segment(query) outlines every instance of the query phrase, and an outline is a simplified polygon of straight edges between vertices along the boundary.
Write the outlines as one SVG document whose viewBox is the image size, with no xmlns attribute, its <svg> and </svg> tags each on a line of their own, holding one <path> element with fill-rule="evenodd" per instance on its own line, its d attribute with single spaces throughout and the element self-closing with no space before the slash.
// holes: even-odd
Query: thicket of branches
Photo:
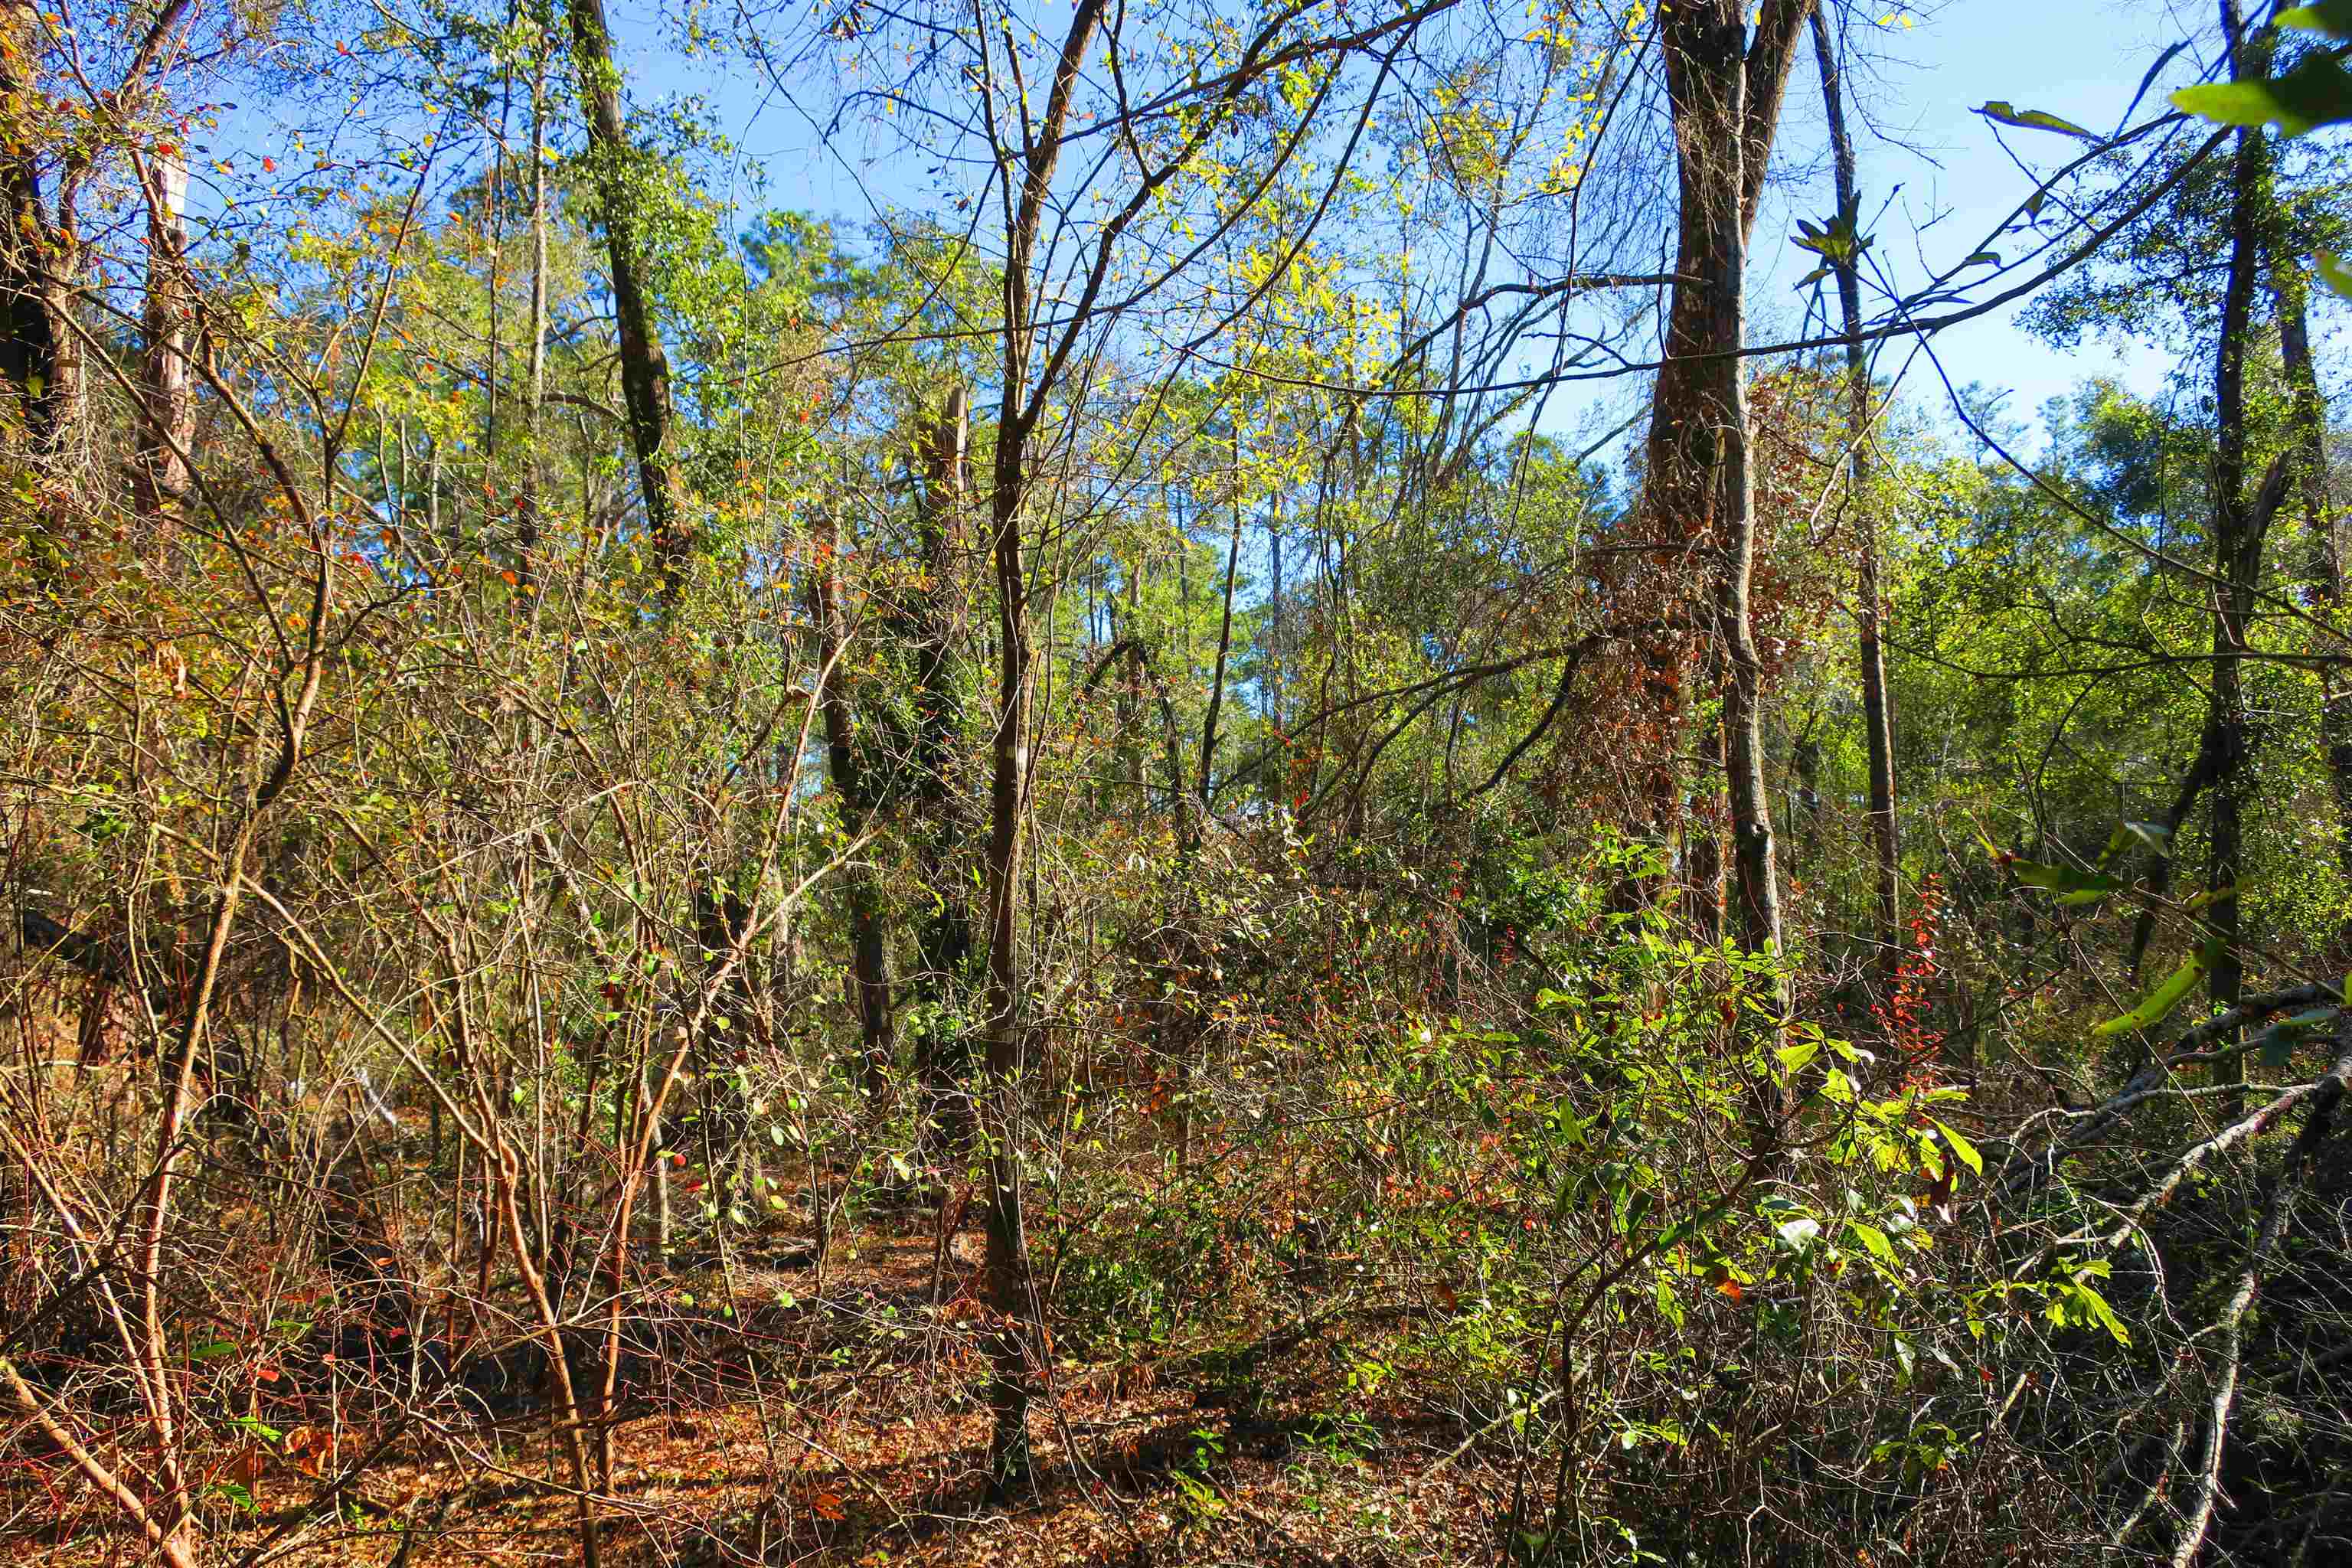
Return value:
<svg viewBox="0 0 2352 1568">
<path fill-rule="evenodd" d="M 814 8 L 616 28 L 600 1 L 237 10 L 166 0 L 107 11 L 0 9 L 0 1553 L 61 1562 L 470 1561 L 516 1547 L 509 1500 L 545 1505 L 530 1546 L 584 1563 L 862 1561 L 1047 1552 L 1057 1496 L 1098 1561 L 2330 1563 L 2352 1548 L 2352 1173 L 2339 1105 L 2352 1070 L 2352 660 L 2326 342 L 2345 186 L 2326 110 L 2347 17 L 2218 16 L 2156 65 L 2118 127 L 1987 105 L 2032 185 L 2003 226 L 1906 272 L 1850 123 L 1909 23 L 1807 0 L 1642 4 Z M 2035 331 L 2160 342 L 2177 359 L 2160 395 L 2087 381 L 2037 448 L 1936 359 L 1938 334 L 2023 297 Z M 701 100 L 663 94 L 647 62 L 751 85 L 844 170 L 898 169 L 865 217 L 769 210 Z M 1820 188 L 1796 310 L 1748 300 L 1773 212 Z M 747 1463 L 724 1493 L 672 1486 L 688 1470 Z"/>
</svg>

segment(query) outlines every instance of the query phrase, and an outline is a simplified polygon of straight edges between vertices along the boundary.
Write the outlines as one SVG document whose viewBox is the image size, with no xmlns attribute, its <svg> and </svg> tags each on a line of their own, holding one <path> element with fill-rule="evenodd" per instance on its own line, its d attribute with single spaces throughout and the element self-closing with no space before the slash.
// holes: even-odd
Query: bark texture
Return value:
<svg viewBox="0 0 2352 1568">
<path fill-rule="evenodd" d="M 693 542 L 683 481 L 677 465 L 670 370 L 648 291 L 634 151 L 626 140 L 610 31 L 602 0 L 567 0 L 578 90 L 586 114 L 592 172 L 604 230 L 627 427 L 639 474 L 648 534 L 662 573 L 664 603 L 674 605 L 683 586 L 686 560 Z"/>
<path fill-rule="evenodd" d="M 1793 51 L 1812 0 L 1777 0 L 1761 7 L 1753 41 L 1735 0 L 1709 0 L 1662 11 L 1658 29 L 1675 134 L 1679 200 L 1677 255 L 1663 364 L 1654 392 L 1645 500 L 1663 543 L 1678 543 L 1706 572 L 1707 606 L 1720 673 L 1723 747 L 1728 806 L 1731 931 L 1751 951 L 1777 951 L 1782 931 L 1773 829 L 1763 778 L 1762 669 L 1749 623 L 1754 526 L 1743 347 L 1745 253 Z"/>
<path fill-rule="evenodd" d="M 1858 251 L 1851 250 L 1832 262 L 1844 334 L 1847 391 L 1849 518 L 1857 540 L 1856 619 L 1859 670 L 1867 751 L 1870 831 L 1874 863 L 1878 973 L 1882 997 L 1891 995 L 1905 948 L 1901 924 L 1899 847 L 1893 763 L 1893 724 L 1881 634 L 1883 598 L 1876 513 L 1868 497 L 1874 393 L 1868 358 L 1859 336 L 1862 327 Z M 1859 241 L 1858 163 L 1846 123 L 1840 70 L 1823 11 L 1813 9 L 1811 24 L 1832 147 L 1841 231 L 1850 243 Z"/>
</svg>

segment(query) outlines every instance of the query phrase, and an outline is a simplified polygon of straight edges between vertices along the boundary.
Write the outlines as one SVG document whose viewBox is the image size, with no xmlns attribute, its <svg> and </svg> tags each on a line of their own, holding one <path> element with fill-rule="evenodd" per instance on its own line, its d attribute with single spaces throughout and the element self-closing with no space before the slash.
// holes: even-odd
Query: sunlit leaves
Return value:
<svg viewBox="0 0 2352 1568">
<path fill-rule="evenodd" d="M 2313 49 L 2281 75 L 2196 85 L 2170 94 L 2173 106 L 2221 124 L 2252 128 L 2276 124 L 2283 137 L 2294 140 L 2322 127 L 2352 121 L 2352 72 L 2347 72 L 2337 49 Z M 2287 29 L 2321 34 L 2336 40 L 2352 38 L 2352 6 L 2340 0 L 2323 0 L 2320 4 L 2294 7 L 2279 14 L 2277 23 Z"/>
<path fill-rule="evenodd" d="M 2177 90 L 2169 96 L 2175 107 L 2224 125 L 2255 128 L 2274 124 L 2284 138 L 2295 139 L 2325 127 L 2352 120 L 2352 74 L 2330 53 L 2312 53 L 2279 77 L 2202 84 Z"/>
<path fill-rule="evenodd" d="M 2036 110 L 2021 110 L 2006 100 L 1991 100 L 1979 107 L 1976 112 L 1988 119 L 2012 127 L 2049 132 L 2089 142 L 2100 141 L 2096 134 L 2074 122 L 2053 114 Z"/>
<path fill-rule="evenodd" d="M 2212 938 L 2163 980 L 2148 991 L 2125 1014 L 2100 1025 L 2092 1031 L 2095 1037 L 2105 1037 L 2154 1026 L 2172 1013 L 2221 956 L 2221 942 Z"/>
</svg>

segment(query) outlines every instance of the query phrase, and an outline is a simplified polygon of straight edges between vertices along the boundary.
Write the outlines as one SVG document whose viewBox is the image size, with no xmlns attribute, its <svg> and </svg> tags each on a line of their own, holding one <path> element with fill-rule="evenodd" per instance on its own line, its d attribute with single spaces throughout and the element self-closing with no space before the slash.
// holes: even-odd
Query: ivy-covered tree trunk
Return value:
<svg viewBox="0 0 2352 1568">
<path fill-rule="evenodd" d="M 953 784 L 954 756 L 965 727 L 964 703 L 955 669 L 951 528 L 965 500 L 969 440 L 969 396 L 964 387 L 951 387 L 925 438 L 924 479 L 916 516 L 923 578 L 919 611 L 908 618 L 915 661 L 912 800 L 920 877 L 932 905 L 917 924 L 911 1055 L 921 1094 L 918 1139 L 923 1164 L 944 1166 L 970 1152 L 973 1131 L 970 1103 L 968 1029 L 950 1011 L 957 985 L 966 973 L 974 947 L 970 903 L 955 862 L 969 824 Z"/>
<path fill-rule="evenodd" d="M 2213 754 L 2209 884 L 2214 889 L 2234 887 L 2239 879 L 2243 845 L 2242 776 L 2251 742 L 2242 677 L 2268 516 L 2246 493 L 2249 437 L 2245 376 L 2263 219 L 2270 199 L 2269 148 L 2264 131 L 2255 128 L 2238 132 L 2231 175 L 2227 269 L 2216 354 L 2211 604 L 2212 668 L 2208 726 Z M 2237 899 L 2215 899 L 2203 916 L 2218 951 L 2207 976 L 2209 999 L 2216 1013 L 2236 1007 L 2244 981 Z M 2268 51 L 2263 39 L 2247 37 L 2237 0 L 2220 0 L 2221 22 L 2231 50 L 2231 77 L 2263 74 Z M 2232 1083 L 2245 1082 L 2243 1056 L 2232 1056 L 2221 1070 Z"/>
<path fill-rule="evenodd" d="M 1654 388 L 1645 500 L 1662 539 L 1679 539 L 1707 573 L 1706 600 L 1721 674 L 1723 743 L 1729 821 L 1731 929 L 1752 951 L 1776 951 L 1782 936 L 1773 831 L 1762 770 L 1762 669 L 1748 620 L 1754 533 L 1743 346 L 1745 251 L 1795 41 L 1812 0 L 1776 0 L 1762 6 L 1752 44 L 1736 0 L 1706 0 L 1662 11 L 1658 24 L 1676 142 L 1679 202 L 1676 263 L 1663 364 Z"/>
<path fill-rule="evenodd" d="M 649 536 L 662 569 L 665 603 L 674 603 L 683 585 L 686 556 L 692 543 L 683 482 L 677 465 L 669 368 L 646 284 L 646 262 L 640 220 L 644 174 L 625 136 L 619 95 L 620 75 L 615 66 L 603 0 L 566 0 L 572 38 L 577 84 L 587 119 L 591 171 L 605 237 L 627 428 L 638 468 Z"/>
<path fill-rule="evenodd" d="M 2274 222 L 2267 260 L 2273 292 L 2283 370 L 2289 389 L 2293 477 L 2303 519 L 2307 577 L 2315 605 L 2328 611 L 2340 611 L 2347 602 L 2347 560 L 2342 529 L 2334 510 L 2332 475 L 2327 452 L 2327 410 L 2313 359 L 2308 321 L 2308 283 L 2302 262 Z M 2321 671 L 2320 733 L 2336 812 L 2338 872 L 2346 885 L 2352 888 L 2352 682 L 2339 668 Z"/>
<path fill-rule="evenodd" d="M 2212 888 L 2235 885 L 2244 845 L 2242 771 L 2252 741 L 2242 690 L 2242 671 L 2269 526 L 2283 499 L 2288 468 L 2277 466 L 2259 488 L 2250 488 L 2246 365 L 2256 285 L 2265 244 L 2276 249 L 2280 217 L 2267 135 L 2258 129 L 2238 131 L 2229 174 L 2224 284 L 2214 353 L 2214 458 L 2211 474 L 2210 566 L 2199 587 L 2208 605 L 2213 660 L 2199 745 L 2160 823 L 2164 841 L 2144 877 L 2150 898 L 2135 920 L 2126 974 L 2137 984 L 2163 900 L 2172 889 L 2179 859 L 2175 839 L 2200 800 L 2211 794 L 2208 863 Z M 2202 912 L 2205 931 L 2223 951 L 2208 973 L 2208 994 L 2217 1006 L 2231 1006 L 2242 989 L 2243 961 L 2237 949 L 2241 918 L 2236 899 L 2221 899 Z M 2220 17 L 2234 79 L 2266 74 L 2274 38 L 2267 27 L 2247 32 L 2236 0 L 2220 0 Z M 2347 745 L 2344 773 L 2333 773 L 2348 823 L 2352 825 L 2352 745 Z M 2294 355 L 2284 315 L 2281 334 L 2292 388 Z M 2243 1059 L 2232 1057 L 2222 1070 L 2242 1084 Z"/>
<path fill-rule="evenodd" d="M 849 632 L 840 578 L 845 540 L 838 510 L 831 508 L 809 582 L 812 615 L 818 638 L 819 701 L 827 750 L 827 766 L 844 828 L 854 836 L 868 829 L 878 805 L 877 794 L 858 756 L 845 654 Z M 882 898 L 871 868 L 858 864 L 845 871 L 844 889 L 851 937 L 851 969 L 861 1020 L 861 1077 L 872 1109 L 885 1103 L 896 1051 L 890 978 Z"/>
</svg>

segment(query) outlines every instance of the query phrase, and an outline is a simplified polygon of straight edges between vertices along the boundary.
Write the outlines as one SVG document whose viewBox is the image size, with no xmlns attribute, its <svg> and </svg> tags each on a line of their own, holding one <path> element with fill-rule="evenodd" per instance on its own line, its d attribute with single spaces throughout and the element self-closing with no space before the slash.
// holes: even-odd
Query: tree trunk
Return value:
<svg viewBox="0 0 2352 1568">
<path fill-rule="evenodd" d="M 1681 823 L 1682 884 L 1686 906 L 1685 912 L 1700 942 L 1711 945 L 1720 941 L 1724 932 L 1725 885 L 1722 820 L 1713 803 L 1720 797 L 1727 770 L 1724 728 L 1719 721 L 1705 727 L 1696 751 L 1699 761 L 1691 800 L 1685 802 Z"/>
<path fill-rule="evenodd" d="M 1891 996 L 1903 955 L 1899 881 L 1899 856 L 1892 752 L 1892 723 L 1880 630 L 1882 608 L 1879 543 L 1874 509 L 1868 495 L 1873 389 L 1867 354 L 1859 336 L 1862 329 L 1858 253 L 1851 249 L 1832 260 L 1844 333 L 1847 388 L 1849 512 L 1857 538 L 1857 640 L 1868 768 L 1869 821 L 1874 863 L 1877 933 L 1876 963 L 1882 999 Z M 1859 200 L 1855 155 L 1845 121 L 1841 76 L 1824 14 L 1817 6 L 1810 17 L 1832 152 L 1841 232 L 1852 240 L 1859 237 Z"/>
<path fill-rule="evenodd" d="M 2301 503 L 2313 600 L 2326 611 L 2339 611 L 2346 602 L 2347 563 L 2341 529 L 2333 512 L 2331 472 L 2326 451 L 2327 409 L 2313 361 L 2307 316 L 2308 279 L 2274 220 L 2267 260 L 2274 297 L 2284 373 L 2289 388 L 2292 453 L 2296 492 Z M 2346 888 L 2352 888 L 2352 685 L 2342 669 L 2331 667 L 2322 670 L 2320 730 L 2336 810 L 2338 873 Z"/>
<path fill-rule="evenodd" d="M 2235 884 L 2242 849 L 2242 803 L 2237 776 L 2251 745 L 2241 673 L 2267 528 L 2278 500 L 2267 481 L 2263 498 L 2249 496 L 2246 484 L 2248 438 L 2244 369 L 2261 242 L 2266 216 L 2274 214 L 2267 142 L 2259 130 L 2239 132 L 2231 172 L 2227 269 L 2216 354 L 2215 388 L 2216 452 L 2212 481 L 2212 583 L 2208 585 L 2213 663 L 2200 745 L 2163 819 L 2165 847 L 2155 856 L 2144 882 L 2150 896 L 2135 921 L 2127 973 L 2136 986 L 2154 932 L 2158 904 L 2170 891 L 2179 857 L 2174 841 L 2201 796 L 2212 793 L 2208 871 L 2213 889 Z M 2236 951 L 2239 920 L 2236 899 L 2216 900 L 2204 915 L 2206 936 L 2221 940 L 2225 951 L 2208 974 L 2209 996 L 2219 1005 L 2232 1005 L 2242 986 L 2242 963 Z M 2245 36 L 2235 0 L 2220 0 L 2221 21 L 2231 51 L 2232 78 L 2267 69 L 2268 35 Z M 2221 1070 L 2243 1083 L 2243 1061 L 2234 1058 Z"/>
<path fill-rule="evenodd" d="M 587 113 L 591 177 L 596 186 L 606 238 L 627 428 L 638 469 L 651 544 L 663 574 L 662 591 L 665 605 L 674 606 L 684 583 L 687 555 L 692 543 L 683 484 L 677 468 L 669 368 L 646 288 L 633 170 L 635 153 L 625 139 L 616 68 L 603 0 L 567 0 L 578 89 Z"/>
<path fill-rule="evenodd" d="M 849 633 L 840 579 L 845 540 L 838 509 L 830 509 L 825 537 L 820 540 L 809 584 L 812 614 L 817 633 L 820 672 L 819 702 L 827 748 L 827 764 L 844 828 L 854 837 L 866 831 L 878 805 L 871 781 L 866 777 L 855 748 L 854 718 L 843 658 Z M 871 1110 L 879 1110 L 886 1101 L 895 1054 L 891 989 L 881 898 L 870 868 L 854 865 L 845 873 L 845 890 L 851 928 L 852 973 L 860 1015 L 862 1077 Z"/>
<path fill-rule="evenodd" d="M 1244 516 L 1240 487 L 1240 435 L 1236 428 L 1234 469 L 1235 489 L 1233 500 L 1234 513 L 1224 579 L 1220 631 L 1206 700 L 1197 786 L 1198 816 L 1180 832 L 1180 843 L 1189 847 L 1197 847 L 1205 832 L 1212 808 L 1214 756 L 1231 644 L 1236 572 Z"/>
<path fill-rule="evenodd" d="M 921 877 L 934 905 L 918 926 L 917 1005 L 911 1053 L 924 1100 L 918 1142 L 924 1164 L 946 1165 L 970 1152 L 973 1131 L 969 1099 L 967 1031 L 948 1011 L 974 949 L 971 911 L 954 860 L 967 824 L 951 788 L 954 752 L 963 734 L 964 711 L 950 658 L 955 621 L 951 592 L 950 527 L 964 500 L 969 438 L 968 395 L 961 385 L 950 390 L 926 441 L 924 485 L 916 520 L 927 586 L 914 627 L 916 733 L 912 749 L 914 803 Z"/>
<path fill-rule="evenodd" d="M 1656 380 L 1648 450 L 1647 500 L 1667 537 L 1676 536 L 1707 563 L 1709 615 L 1721 668 L 1724 748 L 1729 812 L 1732 930 L 1750 951 L 1778 951 L 1782 932 L 1772 826 L 1762 772 L 1761 667 L 1748 621 L 1754 538 L 1743 347 L 1745 248 L 1795 40 L 1812 0 L 1773 0 L 1764 7 L 1750 47 L 1738 0 L 1704 0 L 1661 12 L 1659 27 L 1676 140 L 1679 195 L 1676 282 L 1673 288 L 1663 366 Z"/>
<path fill-rule="evenodd" d="M 1270 563 L 1269 624 L 1265 679 L 1266 714 L 1271 729 L 1279 734 L 1284 718 L 1283 692 L 1285 671 L 1285 621 L 1282 510 L 1278 500 L 1269 507 L 1267 531 Z"/>
<path fill-rule="evenodd" d="M 1024 301 L 1010 309 L 1004 421 L 1000 424 L 990 507 L 1000 625 L 997 710 L 992 740 L 991 823 L 985 861 L 988 920 L 987 1136 L 986 1271 L 989 1304 L 997 1321 L 991 1340 L 991 1484 L 1000 1491 L 1027 1479 L 1033 1468 L 1026 1413 L 1031 1395 L 1027 1344 L 1029 1266 L 1020 1171 L 1022 1079 L 1026 1064 L 1016 905 L 1025 788 L 1029 662 L 1021 527 L 1027 480 L 1016 424 L 1025 376 Z M 1008 301 L 1019 301 L 1027 283 L 1025 257 L 1019 275 L 1007 264 Z"/>
<path fill-rule="evenodd" d="M 2229 257 L 2215 364 L 2216 448 L 2213 486 L 2212 669 L 2209 729 L 2215 740 L 2208 886 L 2231 888 L 2239 879 L 2243 842 L 2242 773 L 2249 744 L 2242 666 L 2262 553 L 2262 533 L 2251 512 L 2246 485 L 2248 439 L 2244 372 L 2259 257 L 2260 222 L 2269 194 L 2268 143 L 2263 129 L 2239 131 L 2232 165 L 2228 228 Z M 2216 899 L 2203 916 L 2220 950 L 2209 973 L 2209 1001 L 2217 1013 L 2236 1006 L 2242 986 L 2238 899 Z M 2221 23 L 2231 53 L 2231 75 L 2263 74 L 2267 50 L 2261 40 L 2246 37 L 2236 0 L 2220 0 Z M 2242 1085 L 2246 1075 L 2242 1056 L 2232 1055 L 2221 1069 L 2227 1080 Z"/>
<path fill-rule="evenodd" d="M 184 215 L 189 174 L 181 155 L 158 153 L 153 162 L 148 230 L 148 256 L 137 457 L 133 477 L 135 506 L 151 558 L 161 560 L 169 550 L 176 512 L 192 483 L 187 458 L 194 441 L 194 397 L 188 354 L 194 300 L 186 266 L 187 232 Z"/>
<path fill-rule="evenodd" d="M 530 156 L 532 201 L 531 227 L 531 275 L 528 353 L 527 437 L 517 539 L 518 574 L 522 590 L 532 598 L 531 625 L 537 627 L 541 587 L 536 572 L 543 541 L 541 461 L 547 364 L 549 210 L 545 151 L 546 110 L 545 56 L 535 50 L 532 82 Z"/>
<path fill-rule="evenodd" d="M 0 147 L 0 368 L 19 398 L 27 426 L 40 450 L 51 453 L 64 441 L 76 395 L 79 355 L 58 310 L 69 258 L 59 255 L 42 192 L 40 159 L 48 149 L 28 138 L 44 121 L 39 82 L 40 31 L 32 7 L 19 0 L 0 0 L 0 125 L 8 134 Z"/>
<path fill-rule="evenodd" d="M 1028 442 L 1054 376 L 1050 361 L 1041 387 L 1030 388 L 1035 327 L 1033 318 L 1032 274 L 1048 195 L 1079 72 L 1103 10 L 1104 0 L 1079 0 L 1060 51 L 1043 116 L 1032 128 L 1024 115 L 1024 157 L 1019 198 L 1009 216 L 1003 280 L 1003 394 L 992 465 L 990 511 L 999 615 L 999 684 L 992 756 L 991 825 L 985 870 L 989 913 L 987 1281 L 995 1330 L 991 1338 L 991 1486 L 1000 1493 L 1028 1478 L 1033 1468 L 1026 1412 L 1032 1396 L 1028 1352 L 1034 1317 L 1020 1173 L 1026 1036 L 1016 917 L 1022 829 L 1025 811 L 1029 667 L 1022 529 L 1029 494 Z"/>
<path fill-rule="evenodd" d="M 1709 658 L 1721 694 L 1735 932 L 1748 945 L 1778 945 L 1780 927 L 1770 822 L 1761 773 L 1760 674 L 1747 616 L 1753 549 L 1744 364 L 1736 357 L 1743 334 L 1745 250 L 1795 42 L 1812 0 L 1767 0 L 1751 45 L 1734 0 L 1706 0 L 1660 12 L 1659 28 L 1676 142 L 1679 193 L 1676 283 L 1672 287 L 1662 365 L 1654 386 L 1643 502 L 1651 544 L 1664 562 L 1697 561 L 1706 574 L 1707 616 L 1716 643 Z M 1649 835 L 1666 842 L 1681 812 L 1681 770 L 1665 764 L 1650 788 Z M 1678 693 L 1669 700 L 1673 725 L 1684 723 L 1685 701 Z M 1629 903 L 1641 898 L 1637 884 L 1619 896 Z"/>
</svg>

